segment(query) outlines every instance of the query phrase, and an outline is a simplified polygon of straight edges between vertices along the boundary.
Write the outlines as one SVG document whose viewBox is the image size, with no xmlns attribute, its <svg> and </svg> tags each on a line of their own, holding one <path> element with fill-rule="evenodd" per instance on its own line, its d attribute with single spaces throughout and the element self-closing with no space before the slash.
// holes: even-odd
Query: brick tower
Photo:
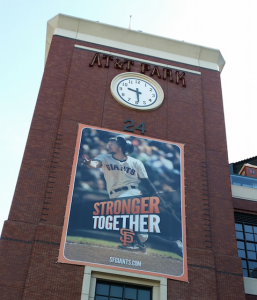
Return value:
<svg viewBox="0 0 257 300">
<path fill-rule="evenodd" d="M 57 15 L 47 23 L 45 68 L 15 192 L 8 220 L 5 222 L 0 242 L 1 260 L 1 299 L 23 300 L 44 299 L 109 299 L 95 289 L 110 283 L 123 288 L 139 288 L 138 295 L 148 291 L 143 288 L 149 288 L 152 299 L 232 299 L 245 299 L 241 262 L 237 252 L 231 191 L 230 184 L 220 74 L 225 63 L 220 51 L 183 42 L 63 15 Z M 78 142 L 78 127 L 79 123 L 97 130 L 102 129 L 124 134 L 144 138 L 155 141 L 162 141 L 184 146 L 184 162 L 181 179 L 184 183 L 181 193 L 185 196 L 182 205 L 185 212 L 184 242 L 184 266 L 188 271 L 188 281 L 145 272 L 136 272 L 115 266 L 111 267 L 75 260 L 69 263 L 63 263 L 60 258 L 61 239 L 64 234 L 66 205 L 72 192 L 70 186 Z M 161 106 L 151 110 L 130 108 L 117 102 L 109 89 L 114 76 L 130 72 L 142 74 L 158 83 L 165 95 Z M 134 132 L 124 131 L 125 120 L 133 120 Z M 140 123 L 144 123 L 145 133 L 135 128 Z"/>
</svg>

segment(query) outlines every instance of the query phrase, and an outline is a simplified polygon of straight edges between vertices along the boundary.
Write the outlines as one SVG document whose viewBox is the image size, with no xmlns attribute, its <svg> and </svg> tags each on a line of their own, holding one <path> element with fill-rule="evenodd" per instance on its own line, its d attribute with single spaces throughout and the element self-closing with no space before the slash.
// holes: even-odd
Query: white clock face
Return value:
<svg viewBox="0 0 257 300">
<path fill-rule="evenodd" d="M 130 72 L 125 72 L 127 73 L 122 73 L 113 78 L 111 85 L 111 92 L 116 101 L 125 106 L 132 109 L 143 110 L 151 110 L 156 108 L 160 106 L 164 98 L 164 94 L 162 89 L 160 85 L 154 80 L 152 78 L 140 73 Z"/>
<path fill-rule="evenodd" d="M 155 88 L 148 82 L 144 80 L 132 77 L 130 78 L 124 79 L 119 82 L 117 86 L 117 92 L 120 97 L 126 102 L 136 107 L 145 107 L 153 105 L 156 102 L 157 98 L 157 93 Z"/>
</svg>

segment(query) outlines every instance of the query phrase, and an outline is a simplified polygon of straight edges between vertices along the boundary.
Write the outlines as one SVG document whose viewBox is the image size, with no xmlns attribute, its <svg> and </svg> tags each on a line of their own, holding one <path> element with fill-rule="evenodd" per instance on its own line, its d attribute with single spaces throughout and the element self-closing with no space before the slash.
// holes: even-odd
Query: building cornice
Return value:
<svg viewBox="0 0 257 300">
<path fill-rule="evenodd" d="M 48 21 L 47 26 L 45 61 L 46 61 L 50 47 L 53 35 L 57 35 L 101 45 L 151 56 L 185 64 L 209 69 L 221 72 L 225 64 L 224 58 L 219 50 L 201 46 L 163 37 L 123 28 L 101 23 L 73 17 L 67 15 L 59 14 Z"/>
</svg>

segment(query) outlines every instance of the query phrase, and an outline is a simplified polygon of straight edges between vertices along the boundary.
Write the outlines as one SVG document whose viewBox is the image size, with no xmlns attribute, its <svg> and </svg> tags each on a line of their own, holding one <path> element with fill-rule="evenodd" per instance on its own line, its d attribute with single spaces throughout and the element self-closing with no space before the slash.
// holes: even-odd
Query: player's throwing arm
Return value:
<svg viewBox="0 0 257 300">
<path fill-rule="evenodd" d="M 90 158 L 90 160 L 86 159 L 84 159 L 82 163 L 80 164 L 89 168 L 101 168 L 102 164 L 100 161 L 91 160 Z"/>
</svg>

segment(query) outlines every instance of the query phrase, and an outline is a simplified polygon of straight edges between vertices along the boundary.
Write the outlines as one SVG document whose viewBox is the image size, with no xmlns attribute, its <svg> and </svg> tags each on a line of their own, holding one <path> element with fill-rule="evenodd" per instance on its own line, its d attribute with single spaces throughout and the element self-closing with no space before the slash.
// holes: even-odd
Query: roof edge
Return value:
<svg viewBox="0 0 257 300">
<path fill-rule="evenodd" d="M 147 55 L 157 57 L 190 65 L 209 69 L 221 72 L 225 64 L 224 58 L 219 50 L 168 38 L 128 29 L 102 23 L 74 17 L 62 14 L 58 14 L 47 22 L 46 44 L 45 55 L 45 60 L 46 62 L 53 35 L 58 35 L 79 40 L 103 45 Z"/>
</svg>

